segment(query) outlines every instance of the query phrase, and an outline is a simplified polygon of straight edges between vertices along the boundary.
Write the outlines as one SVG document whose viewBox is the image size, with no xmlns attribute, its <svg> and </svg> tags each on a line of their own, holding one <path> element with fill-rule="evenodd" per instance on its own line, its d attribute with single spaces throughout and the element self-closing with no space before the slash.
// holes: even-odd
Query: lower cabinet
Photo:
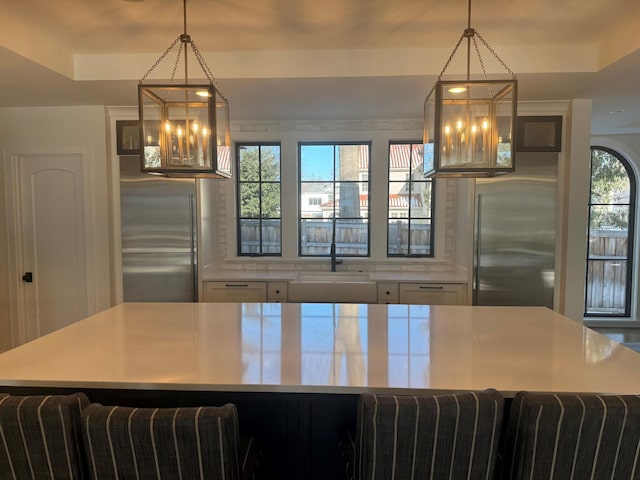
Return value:
<svg viewBox="0 0 640 480">
<path fill-rule="evenodd" d="M 277 302 L 275 303 L 287 302 L 288 281 L 223 281 L 219 282 L 211 281 L 206 281 L 204 284 L 204 302 L 255 302 L 259 303 L 270 302 Z"/>
<path fill-rule="evenodd" d="M 288 299 L 288 281 L 268 281 L 267 284 L 267 302 L 282 303 L 286 303 Z"/>
<path fill-rule="evenodd" d="M 404 304 L 420 304 L 443 305 L 461 305 L 465 304 L 465 284 L 417 283 L 399 283 L 399 303 Z"/>
<path fill-rule="evenodd" d="M 239 281 L 217 282 L 204 282 L 204 301 L 207 302 L 266 302 L 267 296 L 267 282 L 261 281 L 254 282 L 254 281 L 247 282 Z"/>
<path fill-rule="evenodd" d="M 382 283 L 377 283 L 377 300 L 379 304 L 395 304 L 399 303 L 399 284 L 394 282 L 386 282 Z"/>
<path fill-rule="evenodd" d="M 420 304 L 443 305 L 465 305 L 466 284 L 438 283 L 378 282 L 377 287 L 377 302 L 383 304 Z M 271 302 L 284 303 L 288 301 L 288 281 L 205 281 L 204 286 L 203 302 Z"/>
</svg>

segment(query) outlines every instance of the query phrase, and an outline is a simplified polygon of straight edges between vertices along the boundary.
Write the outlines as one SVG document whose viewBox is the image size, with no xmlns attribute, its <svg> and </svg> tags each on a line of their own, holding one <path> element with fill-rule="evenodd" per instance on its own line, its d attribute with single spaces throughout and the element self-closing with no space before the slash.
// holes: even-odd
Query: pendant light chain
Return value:
<svg viewBox="0 0 640 480">
<path fill-rule="evenodd" d="M 205 74 L 207 78 L 216 88 L 222 96 L 222 97 L 226 99 L 224 92 L 220 88 L 216 79 L 213 75 L 210 69 L 206 63 L 202 55 L 197 47 L 193 41 L 191 41 L 191 44 L 194 55 Z"/>
<path fill-rule="evenodd" d="M 194 55 L 206 77 L 209 82 L 215 86 L 221 96 L 226 99 L 226 97 L 221 90 L 217 81 L 213 75 L 203 56 L 193 40 L 187 32 L 187 23 L 186 0 L 183 0 L 183 20 L 184 32 L 176 38 L 172 44 L 168 47 L 149 69 L 138 83 L 143 83 L 176 45 L 180 43 L 176 59 L 174 63 L 169 83 L 173 84 L 175 76 L 181 57 L 183 44 L 185 47 L 185 61 L 186 63 L 187 49 L 186 44 L 190 44 Z"/>
<path fill-rule="evenodd" d="M 481 42 L 485 47 L 494 57 L 505 69 L 513 78 L 516 78 L 516 74 L 509 68 L 503 60 L 476 30 L 476 35 Z M 480 57 L 479 52 L 478 55 Z"/>
<path fill-rule="evenodd" d="M 486 68 L 476 40 L 476 36 L 483 45 L 512 77 L 512 78 L 516 78 L 515 74 L 480 34 L 478 31 L 471 27 L 471 0 L 468 0 L 468 20 L 467 27 L 462 34 L 437 78 L 439 82 L 445 73 L 456 54 L 464 38 L 473 40 L 474 48 L 477 56 L 485 79 L 487 78 Z M 469 75 L 468 70 L 466 75 Z"/>
<path fill-rule="evenodd" d="M 155 68 L 163 61 L 166 56 L 174 47 L 181 39 L 179 36 L 164 52 L 156 61 L 152 66 L 146 73 L 139 82 L 139 83 L 143 83 L 148 77 Z M 175 73 L 175 68 L 174 71 Z"/>
<path fill-rule="evenodd" d="M 438 76 L 438 81 L 442 79 L 440 78 L 443 76 L 449 65 L 455 56 L 456 53 L 462 42 L 465 37 L 463 33 L 460 37 L 443 68 Z"/>
</svg>

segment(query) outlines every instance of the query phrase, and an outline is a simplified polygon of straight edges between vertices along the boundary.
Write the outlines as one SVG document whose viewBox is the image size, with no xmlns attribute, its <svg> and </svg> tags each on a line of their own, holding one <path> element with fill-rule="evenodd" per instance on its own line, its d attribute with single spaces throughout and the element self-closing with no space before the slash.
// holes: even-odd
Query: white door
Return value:
<svg viewBox="0 0 640 480">
<path fill-rule="evenodd" d="M 60 155 L 27 155 L 18 157 L 19 197 L 19 219 L 21 227 L 22 275 L 23 302 L 22 309 L 26 317 L 26 325 L 21 330 L 27 341 L 68 325 L 87 316 L 87 276 L 84 187 L 82 165 L 82 154 L 65 154 Z"/>
</svg>

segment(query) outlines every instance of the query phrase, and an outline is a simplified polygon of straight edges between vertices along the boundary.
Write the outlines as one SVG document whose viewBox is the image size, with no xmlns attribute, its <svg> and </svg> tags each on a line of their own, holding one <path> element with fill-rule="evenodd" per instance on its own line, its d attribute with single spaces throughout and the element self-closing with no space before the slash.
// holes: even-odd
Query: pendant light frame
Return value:
<svg viewBox="0 0 640 480">
<path fill-rule="evenodd" d="M 425 101 L 423 142 L 424 152 L 424 173 L 426 177 L 491 177 L 515 171 L 515 159 L 517 104 L 517 80 L 515 75 L 475 29 L 471 28 L 471 0 L 468 0 L 468 23 Z M 465 38 L 467 43 L 466 78 L 461 80 L 443 80 L 442 78 Z M 476 38 L 510 74 L 508 78 L 489 80 Z M 483 79 L 471 80 L 471 49 L 472 43 L 483 73 Z"/>
<path fill-rule="evenodd" d="M 217 86 L 215 79 L 197 47 L 187 32 L 187 19 L 186 0 L 183 0 L 184 32 L 164 52 L 139 82 L 138 92 L 139 123 L 141 152 L 140 159 L 142 172 L 173 177 L 231 178 L 231 152 L 229 106 L 227 99 Z M 150 74 L 177 45 L 179 46 L 169 82 L 163 83 L 144 83 Z M 202 70 L 207 82 L 189 83 L 188 64 L 189 46 Z M 174 79 L 184 50 L 184 83 L 176 83 Z"/>
</svg>

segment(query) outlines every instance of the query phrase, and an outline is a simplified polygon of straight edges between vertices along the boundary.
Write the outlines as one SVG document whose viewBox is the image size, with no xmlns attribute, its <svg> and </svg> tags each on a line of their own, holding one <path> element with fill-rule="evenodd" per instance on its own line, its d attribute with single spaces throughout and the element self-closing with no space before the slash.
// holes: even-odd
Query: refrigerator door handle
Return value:
<svg viewBox="0 0 640 480">
<path fill-rule="evenodd" d="M 472 305 L 478 305 L 479 283 L 480 258 L 481 248 L 481 235 L 480 235 L 482 223 L 482 194 L 478 194 L 476 197 L 475 233 L 474 250 L 474 262 L 473 287 L 473 292 Z"/>
<path fill-rule="evenodd" d="M 191 265 L 192 271 L 193 293 L 193 302 L 198 302 L 198 292 L 197 269 L 197 253 L 196 248 L 197 242 L 195 237 L 197 233 L 195 226 L 195 197 L 193 194 L 189 196 L 189 209 L 190 235 L 190 245 Z"/>
</svg>

